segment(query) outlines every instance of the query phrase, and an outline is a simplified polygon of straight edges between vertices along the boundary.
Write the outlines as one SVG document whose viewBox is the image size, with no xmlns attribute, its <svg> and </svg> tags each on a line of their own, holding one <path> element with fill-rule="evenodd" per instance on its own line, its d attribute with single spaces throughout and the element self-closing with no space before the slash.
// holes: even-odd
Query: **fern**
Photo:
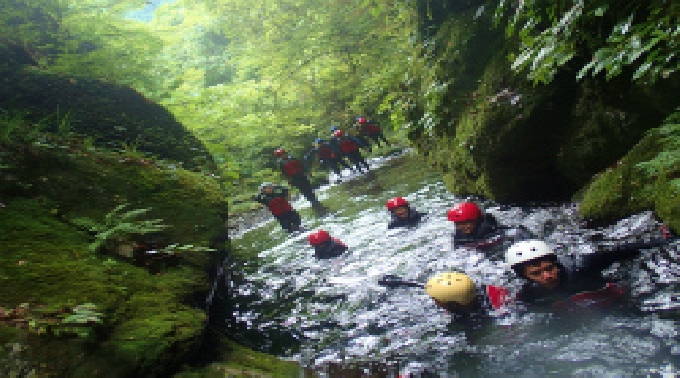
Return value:
<svg viewBox="0 0 680 378">
<path fill-rule="evenodd" d="M 72 220 L 72 223 L 89 231 L 95 234 L 95 240 L 89 247 L 90 251 L 95 252 L 108 242 L 113 241 L 130 240 L 131 235 L 142 235 L 150 233 L 162 231 L 169 226 L 163 224 L 163 219 L 141 220 L 134 219 L 148 212 L 151 208 L 135 209 L 128 211 L 124 211 L 128 204 L 123 204 L 116 207 L 105 216 L 103 222 L 98 222 L 88 218 L 77 218 Z"/>
</svg>

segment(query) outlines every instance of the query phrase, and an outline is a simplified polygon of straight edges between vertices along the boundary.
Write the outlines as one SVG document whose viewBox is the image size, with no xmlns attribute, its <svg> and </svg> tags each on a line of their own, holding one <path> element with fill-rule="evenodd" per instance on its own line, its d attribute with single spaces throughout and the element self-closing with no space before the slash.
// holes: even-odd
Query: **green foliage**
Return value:
<svg viewBox="0 0 680 378">
<path fill-rule="evenodd" d="M 5 110 L 3 108 L 0 114 L 0 143 L 8 143 L 13 135 L 15 133 L 22 127 L 25 122 L 23 114 L 10 114 Z"/>
<path fill-rule="evenodd" d="M 141 159 L 147 156 L 147 153 L 139 149 L 139 142 L 134 141 L 132 142 L 121 142 L 121 146 L 120 153 L 123 157 L 134 159 Z"/>
<path fill-rule="evenodd" d="M 70 117 L 71 115 L 71 111 L 66 112 L 65 114 L 61 115 L 57 107 L 56 119 L 57 117 L 57 132 L 61 137 L 66 137 L 70 136 L 73 130 L 71 121 Z"/>
<path fill-rule="evenodd" d="M 76 225 L 85 228 L 90 232 L 95 233 L 95 241 L 89 246 L 90 252 L 95 252 L 109 243 L 114 242 L 119 245 L 122 242 L 129 241 L 132 236 L 137 235 L 142 235 L 161 231 L 169 227 L 162 224 L 163 219 L 139 220 L 133 219 L 140 216 L 151 210 L 148 208 L 123 211 L 129 204 L 121 204 L 108 213 L 102 222 L 98 222 L 88 218 L 76 218 L 71 221 Z"/>
<path fill-rule="evenodd" d="M 22 111 L 0 109 L 0 143 L 9 144 L 7 143 L 17 142 L 30 143 L 36 141 L 43 132 L 47 125 L 48 118 L 47 117 L 38 122 L 32 122 L 27 119 L 28 112 Z"/>
<path fill-rule="evenodd" d="M 501 0 L 496 11 L 498 23 L 503 16 L 507 17 L 506 27 L 507 33 L 518 37 L 520 42 L 519 52 L 511 56 L 513 70 L 527 72 L 528 77 L 536 83 L 548 83 L 552 81 L 556 73 L 574 60 L 579 67 L 576 77 L 580 79 L 588 75 L 595 76 L 604 73 L 607 80 L 620 75 L 629 76 L 632 80 L 652 83 L 660 79 L 667 79 L 678 71 L 680 64 L 677 58 L 679 30 L 676 23 L 680 14 L 680 4 L 672 1 L 656 0 L 645 2 L 575 1 L 571 3 L 559 3 L 528 1 L 518 3 Z"/>
<path fill-rule="evenodd" d="M 660 143 L 664 145 L 664 149 L 660 151 L 650 160 L 637 163 L 636 166 L 644 171 L 648 176 L 666 179 L 671 179 L 670 183 L 680 189 L 680 178 L 674 176 L 680 171 L 680 109 L 665 119 L 661 127 L 653 132 L 660 134 Z"/>
</svg>

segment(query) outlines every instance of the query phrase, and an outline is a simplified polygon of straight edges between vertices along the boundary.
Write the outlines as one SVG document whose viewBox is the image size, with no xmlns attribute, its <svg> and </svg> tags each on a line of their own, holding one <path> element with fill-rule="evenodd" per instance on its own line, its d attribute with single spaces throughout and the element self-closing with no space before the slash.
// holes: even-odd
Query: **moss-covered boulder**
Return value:
<svg viewBox="0 0 680 378">
<path fill-rule="evenodd" d="M 104 149 L 88 148 L 46 136 L 43 142 L 35 144 L 1 143 L 2 167 L 0 171 L 0 243 L 2 247 L 0 258 L 0 361 L 0 375 L 7 376 L 32 372 L 38 376 L 77 377 L 166 376 L 194 358 L 203 340 L 206 318 L 203 301 L 210 288 L 207 270 L 212 254 L 199 249 L 160 254 L 147 250 L 135 258 L 120 256 L 108 245 L 93 251 L 91 247 L 96 237 L 76 219 L 89 219 L 103 223 L 117 205 L 127 204 L 131 210 L 147 208 L 139 220 L 158 220 L 168 227 L 152 234 L 135 234 L 134 230 L 119 235 L 111 243 L 155 241 L 157 248 L 173 245 L 220 248 L 216 243 L 224 235 L 225 202 L 219 183 L 210 176 L 145 158 L 130 158 Z"/>
<path fill-rule="evenodd" d="M 641 141 L 626 154 L 615 167 L 610 168 L 597 175 L 582 193 L 581 213 L 595 222 L 609 222 L 640 211 L 652 209 L 677 233 L 680 229 L 680 123 L 677 119 L 669 118 L 663 127 L 650 130 Z"/>
<path fill-rule="evenodd" d="M 165 109 L 129 87 L 92 78 L 51 73 L 32 64 L 32 59 L 21 47 L 0 42 L 0 118 L 22 117 L 31 121 L 34 127 L 64 135 L 73 134 L 82 139 L 86 138 L 94 145 L 131 152 L 152 154 L 157 157 L 181 162 L 187 167 L 195 168 L 213 165 L 211 157 L 204 145 Z"/>
</svg>

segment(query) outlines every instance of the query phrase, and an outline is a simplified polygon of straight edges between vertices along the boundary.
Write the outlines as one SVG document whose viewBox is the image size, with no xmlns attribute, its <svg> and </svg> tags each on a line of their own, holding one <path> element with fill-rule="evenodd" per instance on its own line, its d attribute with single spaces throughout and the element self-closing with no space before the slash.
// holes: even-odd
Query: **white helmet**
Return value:
<svg viewBox="0 0 680 378">
<path fill-rule="evenodd" d="M 523 240 L 515 243 L 509 247 L 506 253 L 505 260 L 512 268 L 516 268 L 520 264 L 545 256 L 551 255 L 555 255 L 554 251 L 546 242 L 539 240 Z"/>
</svg>

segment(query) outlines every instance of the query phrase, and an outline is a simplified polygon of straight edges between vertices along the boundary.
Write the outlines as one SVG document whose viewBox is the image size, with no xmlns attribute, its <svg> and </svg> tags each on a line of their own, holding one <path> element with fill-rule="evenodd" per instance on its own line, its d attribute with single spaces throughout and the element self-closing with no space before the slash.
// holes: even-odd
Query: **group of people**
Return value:
<svg viewBox="0 0 680 378">
<path fill-rule="evenodd" d="M 320 202 L 316 196 L 309 178 L 307 166 L 314 155 L 322 168 L 331 168 L 340 179 L 342 173 L 340 166 L 356 172 L 366 173 L 371 169 L 360 151 L 361 147 L 370 151 L 372 144 L 388 143 L 379 125 L 363 116 L 358 116 L 347 134 L 337 126 L 331 127 L 331 137 L 328 141 L 317 137 L 314 143 L 314 148 L 307 153 L 302 160 L 292 157 L 284 148 L 278 148 L 274 152 L 280 171 L 290 185 L 294 186 L 310 203 L 314 211 L 319 215 L 325 214 L 327 210 Z M 286 187 L 269 182 L 261 183 L 257 196 L 253 196 L 253 200 L 263 204 L 268 208 L 284 230 L 290 233 L 301 230 L 301 215 L 294 209 L 290 203 L 289 191 Z"/>
<path fill-rule="evenodd" d="M 523 227 L 511 227 L 503 225 L 490 213 L 483 211 L 474 202 L 466 201 L 454 205 L 447 213 L 448 220 L 455 223 L 452 246 L 472 248 L 484 252 L 491 260 L 500 259 L 511 269 L 515 276 L 524 281 L 520 290 L 512 296 L 507 288 L 493 285 L 477 285 L 465 272 L 455 271 L 439 273 L 428 280 L 425 289 L 436 305 L 444 309 L 457 321 L 463 323 L 491 318 L 504 312 L 511 303 L 525 308 L 553 311 L 571 311 L 586 308 L 590 309 L 607 307 L 615 303 L 627 293 L 625 286 L 606 280 L 601 273 L 615 262 L 629 260 L 639 255 L 642 250 L 667 244 L 671 237 L 666 227 L 660 223 L 658 238 L 648 241 L 629 243 L 622 243 L 579 255 L 558 255 L 555 249 Z M 417 226 L 426 214 L 417 211 L 402 197 L 388 199 L 386 206 L 392 218 L 388 228 Z M 308 239 L 315 249 L 317 258 L 329 258 L 338 256 L 346 251 L 347 247 L 339 240 L 330 236 L 326 230 L 319 230 L 309 235 Z M 320 243 L 321 238 L 327 242 Z"/>
<path fill-rule="evenodd" d="M 331 137 L 327 140 L 318 137 L 314 142 L 314 146 L 304 157 L 304 161 L 310 165 L 314 156 L 322 168 L 332 170 L 340 180 L 342 174 L 341 166 L 355 172 L 366 173 L 369 171 L 370 167 L 361 153 L 361 148 L 371 152 L 373 144 L 381 146 L 381 143 L 389 144 L 381 128 L 377 123 L 363 116 L 359 116 L 355 118 L 355 123 L 345 132 L 337 126 L 330 127 Z"/>
<path fill-rule="evenodd" d="M 619 301 L 628 292 L 624 285 L 605 279 L 602 273 L 614 263 L 631 259 L 639 255 L 642 249 L 658 246 L 668 242 L 661 239 L 656 242 L 624 244 L 581 255 L 560 255 L 545 241 L 538 239 L 516 241 L 505 251 L 505 262 L 523 283 L 518 292 L 511 296 L 509 290 L 502 287 L 491 285 L 476 285 L 470 277 L 463 272 L 446 272 L 437 274 L 430 279 L 425 286 L 426 291 L 438 306 L 446 310 L 455 318 L 462 322 L 485 319 L 502 314 L 509 304 L 518 304 L 526 309 L 556 312 L 570 312 L 588 309 L 600 309 L 608 307 Z"/>
<path fill-rule="evenodd" d="M 436 274 L 425 284 L 425 289 L 436 305 L 446 310 L 455 318 L 463 322 L 475 319 L 488 319 L 511 303 L 520 303 L 527 307 L 537 306 L 546 309 L 572 309 L 608 306 L 626 294 L 625 287 L 605 280 L 601 273 L 615 262 L 633 258 L 643 249 L 667 243 L 668 234 L 660 235 L 660 242 L 627 244 L 577 256 L 561 256 L 546 242 L 539 239 L 525 228 L 502 225 L 491 213 L 484 211 L 471 200 L 455 204 L 447 213 L 447 219 L 456 225 L 452 235 L 454 248 L 464 247 L 477 249 L 493 260 L 504 260 L 518 278 L 524 280 L 524 284 L 516 294 L 511 296 L 509 290 L 495 285 L 478 285 L 464 272 L 453 271 Z M 339 165 L 352 169 L 342 158 L 347 157 L 359 173 L 369 169 L 358 148 L 370 146 L 369 139 L 375 143 L 387 142 L 379 128 L 362 117 L 358 117 L 355 126 L 366 128 L 355 136 L 346 135 L 341 129 L 333 128 L 331 141 L 315 140 L 315 148 L 305 156 L 305 161 L 315 153 L 322 167 L 329 167 L 340 176 Z M 266 205 L 285 231 L 300 231 L 301 217 L 288 201 L 289 192 L 285 187 L 271 183 L 263 183 L 255 200 Z M 295 186 L 317 212 L 326 212 L 316 197 L 301 161 L 291 157 L 281 148 L 273 153 L 278 159 L 283 174 L 291 185 Z M 424 220 L 427 214 L 417 211 L 403 197 L 393 197 L 386 202 L 386 208 L 391 218 L 386 228 L 414 227 Z M 318 260 L 339 257 L 348 250 L 348 246 L 322 228 L 309 234 L 307 240 L 313 247 Z"/>
</svg>

